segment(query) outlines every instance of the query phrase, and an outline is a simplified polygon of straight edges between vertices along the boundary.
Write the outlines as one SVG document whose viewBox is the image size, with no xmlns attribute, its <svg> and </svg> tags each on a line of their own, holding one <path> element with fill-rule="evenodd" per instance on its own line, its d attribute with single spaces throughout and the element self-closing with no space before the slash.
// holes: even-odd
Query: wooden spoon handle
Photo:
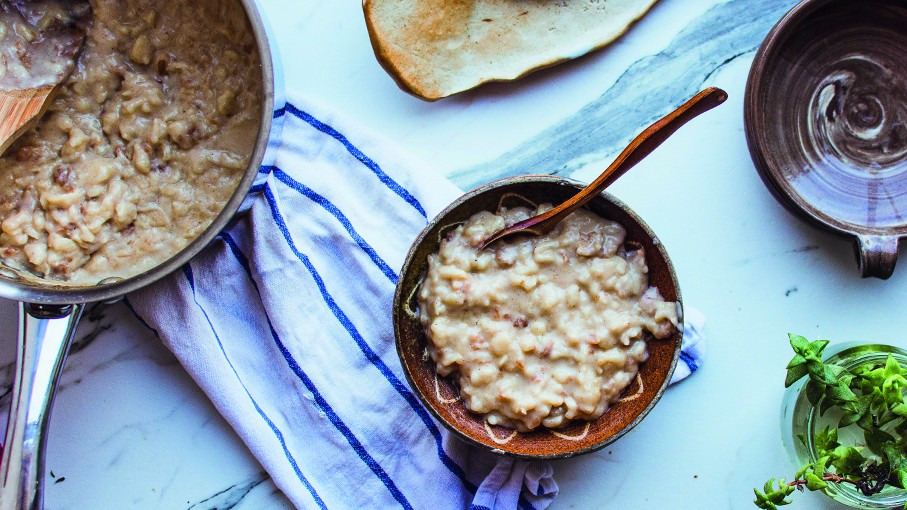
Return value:
<svg viewBox="0 0 907 510">
<path fill-rule="evenodd" d="M 516 231 L 527 231 L 540 235 L 548 232 L 562 219 L 600 193 L 659 146 L 683 125 L 697 116 L 723 103 L 728 97 L 726 91 L 712 87 L 700 92 L 674 111 L 652 124 L 641 133 L 626 147 L 603 173 L 585 188 L 575 195 L 555 208 L 506 228 L 492 235 L 481 244 L 483 248 L 498 239 Z"/>
</svg>

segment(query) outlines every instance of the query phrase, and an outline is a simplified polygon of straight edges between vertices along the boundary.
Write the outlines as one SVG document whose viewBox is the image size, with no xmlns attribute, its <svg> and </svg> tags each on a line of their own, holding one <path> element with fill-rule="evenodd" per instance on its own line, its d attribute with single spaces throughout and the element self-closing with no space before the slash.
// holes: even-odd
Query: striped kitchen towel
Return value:
<svg viewBox="0 0 907 510">
<path fill-rule="evenodd" d="M 165 342 L 288 497 L 298 508 L 544 509 L 558 493 L 548 462 L 528 462 L 496 457 L 460 442 L 434 421 L 407 384 L 396 356 L 390 313 L 396 280 L 410 244 L 430 218 L 461 193 L 452 184 L 402 157 L 387 143 L 293 95 L 277 116 L 283 123 L 282 143 L 272 164 L 264 166 L 239 216 L 202 253 L 176 273 L 128 297 L 127 303 Z M 686 374 L 697 368 L 699 351 L 693 351 L 685 366 Z"/>
</svg>

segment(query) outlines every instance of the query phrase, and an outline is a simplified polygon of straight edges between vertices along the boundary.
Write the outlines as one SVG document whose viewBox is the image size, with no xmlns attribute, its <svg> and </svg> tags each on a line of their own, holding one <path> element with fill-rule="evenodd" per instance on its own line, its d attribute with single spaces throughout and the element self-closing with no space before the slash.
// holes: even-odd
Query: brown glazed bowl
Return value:
<svg viewBox="0 0 907 510">
<path fill-rule="evenodd" d="M 748 80 L 744 102 L 745 131 L 751 155 L 763 181 L 776 198 L 794 214 L 821 228 L 852 238 L 861 274 L 885 279 L 891 275 L 896 262 L 899 240 L 907 234 L 907 4 L 900 0 L 804 0 L 785 15 L 769 33 L 755 57 Z"/>
<path fill-rule="evenodd" d="M 417 292 L 426 272 L 428 256 L 438 251 L 441 239 L 446 232 L 481 210 L 495 211 L 502 205 L 517 205 L 506 201 L 517 195 L 534 203 L 560 203 L 578 192 L 584 186 L 574 181 L 546 175 L 532 175 L 503 179 L 476 189 L 459 198 L 430 222 L 411 247 L 400 275 L 393 305 L 393 319 L 397 350 L 408 382 L 431 413 L 445 426 L 465 441 L 499 454 L 524 458 L 564 458 L 595 451 L 615 441 L 634 427 L 649 413 L 668 386 L 680 353 L 683 325 L 681 295 L 673 267 L 663 246 L 643 221 L 625 205 L 605 192 L 598 196 L 585 207 L 605 218 L 621 223 L 627 229 L 627 241 L 636 241 L 644 247 L 651 285 L 656 286 L 666 300 L 678 302 L 679 328 L 669 339 L 648 341 L 649 359 L 640 367 L 639 376 L 625 391 L 623 399 L 614 405 L 601 417 L 591 422 L 579 421 L 555 430 L 540 429 L 527 433 L 519 433 L 510 428 L 488 425 L 482 417 L 467 410 L 458 396 L 458 391 L 452 381 L 437 375 L 435 364 L 428 352 L 427 339 L 417 315 Z"/>
</svg>

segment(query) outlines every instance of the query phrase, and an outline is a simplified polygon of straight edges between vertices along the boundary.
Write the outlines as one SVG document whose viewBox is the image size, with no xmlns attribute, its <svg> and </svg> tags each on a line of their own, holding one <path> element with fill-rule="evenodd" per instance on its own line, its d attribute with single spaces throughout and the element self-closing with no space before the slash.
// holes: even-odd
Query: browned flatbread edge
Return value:
<svg viewBox="0 0 907 510">
<path fill-rule="evenodd" d="M 609 45 L 624 35 L 646 15 L 659 1 L 653 0 L 651 4 L 636 17 L 629 22 L 622 31 L 591 45 L 588 50 L 581 55 L 554 59 L 530 67 L 520 74 L 512 78 L 498 78 L 478 80 L 472 85 L 458 90 L 431 90 L 422 83 L 421 77 L 408 73 L 400 67 L 393 57 L 393 53 L 385 48 L 385 42 L 378 33 L 373 18 L 373 4 L 384 0 L 363 0 L 363 9 L 366 26 L 372 48 L 377 60 L 401 90 L 418 98 L 431 102 L 475 88 L 487 83 L 515 81 L 537 71 L 551 67 L 564 62 L 578 58 L 597 51 Z"/>
<path fill-rule="evenodd" d="M 411 82 L 412 76 L 408 81 L 403 75 L 403 70 L 398 68 L 394 60 L 384 49 L 383 41 L 377 33 L 374 24 L 372 13 L 372 0 L 363 0 L 363 9 L 366 26 L 370 41 L 375 55 L 379 63 L 396 83 L 401 90 L 417 97 L 430 101 L 434 101 L 444 96 L 433 97 L 425 91 L 421 91 Z"/>
</svg>

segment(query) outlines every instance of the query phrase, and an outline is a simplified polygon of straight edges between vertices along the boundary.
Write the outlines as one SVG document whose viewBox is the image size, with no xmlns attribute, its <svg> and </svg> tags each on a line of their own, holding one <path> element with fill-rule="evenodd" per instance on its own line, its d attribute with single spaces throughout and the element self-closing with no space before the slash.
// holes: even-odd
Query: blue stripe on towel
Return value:
<svg viewBox="0 0 907 510">
<path fill-rule="evenodd" d="M 272 171 L 274 177 L 296 191 L 318 204 L 337 219 L 356 243 L 371 259 L 375 264 L 388 278 L 395 286 L 399 277 L 393 270 L 377 253 L 358 233 L 354 228 L 349 220 L 338 208 L 327 199 L 310 188 L 295 180 L 278 167 L 274 167 Z"/>
<path fill-rule="evenodd" d="M 693 357 L 685 352 L 681 351 L 679 356 L 682 361 L 687 365 L 689 369 L 691 374 L 698 369 L 698 365 Z"/>
<path fill-rule="evenodd" d="M 228 364 L 258 413 L 271 429 L 277 438 L 283 449 L 284 453 L 299 479 L 310 493 L 320 508 L 327 510 L 327 507 L 314 488 L 303 474 L 300 469 L 295 459 L 287 447 L 284 436 L 278 428 L 269 418 L 263 410 L 257 403 L 240 377 L 232 362 L 227 355 L 221 341 L 207 312 L 197 300 L 194 278 L 190 264 L 183 265 L 183 270 L 193 294 L 193 299 L 205 318 Z"/>
<path fill-rule="evenodd" d="M 324 282 L 306 255 L 300 252 L 293 241 L 288 228 L 277 206 L 276 201 L 270 186 L 265 185 L 264 190 L 264 195 L 270 207 L 272 215 L 287 244 L 296 257 L 304 264 L 311 275 L 327 305 L 337 319 L 350 335 L 370 362 L 374 364 L 395 390 L 402 396 L 421 419 L 436 441 L 439 458 L 448 470 L 460 479 L 466 489 L 472 493 L 477 490 L 476 486 L 468 481 L 464 471 L 447 454 L 444 450 L 440 431 L 425 409 L 418 400 L 394 374 L 364 340 L 350 320 L 335 302 L 325 286 Z"/>
<path fill-rule="evenodd" d="M 139 322 L 153 333 L 156 337 L 160 339 L 161 337 L 157 330 L 150 326 L 137 312 L 129 301 L 127 296 L 123 296 L 123 302 L 125 305 L 132 313 Z"/>
<path fill-rule="evenodd" d="M 518 499 L 519 499 L 517 506 L 523 510 L 535 510 L 535 508 L 525 499 L 521 493 Z M 478 505 L 472 504 L 469 506 L 469 510 L 492 510 L 488 507 L 483 505 Z"/>
<path fill-rule="evenodd" d="M 518 498 L 518 508 L 525 510 L 536 510 L 534 506 L 524 497 L 522 489 L 521 488 L 520 494 Z"/>
<path fill-rule="evenodd" d="M 384 172 L 378 164 L 367 156 L 350 142 L 344 135 L 337 131 L 332 127 L 316 119 L 311 115 L 299 109 L 288 102 L 285 107 L 286 111 L 307 123 L 316 129 L 332 137 L 342 144 L 347 150 L 352 155 L 359 161 L 373 172 L 379 179 L 383 183 L 418 211 L 423 217 L 428 218 L 424 209 L 416 198 Z"/>
<path fill-rule="evenodd" d="M 360 458 L 384 484 L 395 499 L 400 503 L 403 508 L 412 509 L 411 505 L 387 473 L 369 453 L 349 428 L 336 413 L 320 392 L 289 351 L 274 328 L 269 316 L 265 310 L 265 316 L 272 338 L 291 369 L 305 386 L 312 393 L 314 402 L 339 432 L 345 437 L 347 441 Z M 271 194 L 269 187 L 265 187 L 266 197 Z M 223 233 L 219 236 L 226 241 L 228 234 Z M 280 224 L 279 226 L 283 232 L 286 225 Z M 253 286 L 258 290 L 257 284 L 252 280 Z M 247 261 L 245 269 L 249 271 Z"/>
</svg>

